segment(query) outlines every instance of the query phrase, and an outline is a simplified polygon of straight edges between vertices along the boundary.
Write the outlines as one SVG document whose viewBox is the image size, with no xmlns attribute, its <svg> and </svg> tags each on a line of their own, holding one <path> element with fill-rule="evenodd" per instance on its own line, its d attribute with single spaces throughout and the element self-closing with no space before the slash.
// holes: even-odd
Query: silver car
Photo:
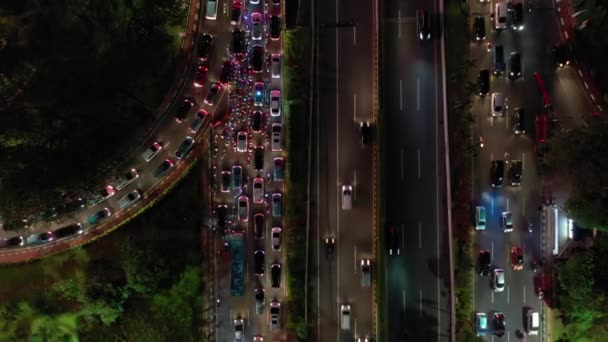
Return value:
<svg viewBox="0 0 608 342">
<path fill-rule="evenodd" d="M 361 259 L 361 283 L 362 287 L 369 287 L 371 284 L 371 263 L 370 259 Z"/>
<path fill-rule="evenodd" d="M 153 142 L 146 150 L 142 155 L 143 159 L 147 162 L 148 162 L 154 158 L 161 151 L 163 147 L 161 143 L 157 142 Z"/>
<path fill-rule="evenodd" d="M 270 92 L 270 102 L 271 116 L 280 116 L 281 113 L 280 108 L 280 104 L 281 92 L 278 90 L 274 90 Z"/>
<path fill-rule="evenodd" d="M 264 179 L 260 177 L 256 177 L 253 181 L 253 202 L 256 203 L 261 203 L 263 202 L 264 192 Z"/>
<path fill-rule="evenodd" d="M 271 231 L 272 249 L 275 251 L 280 251 L 281 247 L 281 241 L 282 229 L 279 227 L 273 227 Z"/>
<path fill-rule="evenodd" d="M 282 149 L 282 126 L 280 123 L 276 123 L 272 125 L 271 136 L 271 147 L 272 151 L 281 151 Z"/>
<path fill-rule="evenodd" d="M 279 331 L 280 329 L 280 310 L 281 306 L 278 300 L 276 299 L 270 303 L 270 330 L 273 331 Z"/>
<path fill-rule="evenodd" d="M 262 27 L 263 29 L 262 21 L 262 17 L 260 13 L 258 12 L 254 12 L 251 16 L 252 25 L 251 30 L 251 39 L 254 40 L 261 40 L 262 38 Z"/>
<path fill-rule="evenodd" d="M 131 169 L 120 177 L 117 182 L 117 184 L 114 188 L 118 191 L 123 189 L 138 178 L 139 178 L 139 173 L 135 170 L 137 169 Z"/>
<path fill-rule="evenodd" d="M 237 134 L 237 142 L 236 140 L 237 148 L 236 146 L 237 152 L 246 152 L 247 150 L 247 142 L 248 138 L 247 133 L 248 132 L 242 131 Z"/>
<path fill-rule="evenodd" d="M 280 78 L 281 62 L 281 55 L 277 53 L 271 55 L 271 77 L 274 78 Z"/>
<path fill-rule="evenodd" d="M 128 194 L 120 199 L 117 203 L 118 206 L 122 209 L 126 208 L 130 206 L 142 197 L 138 190 L 133 190 Z"/>
<path fill-rule="evenodd" d="M 235 342 L 239 342 L 243 341 L 244 333 L 244 321 L 239 315 L 234 321 Z"/>
</svg>

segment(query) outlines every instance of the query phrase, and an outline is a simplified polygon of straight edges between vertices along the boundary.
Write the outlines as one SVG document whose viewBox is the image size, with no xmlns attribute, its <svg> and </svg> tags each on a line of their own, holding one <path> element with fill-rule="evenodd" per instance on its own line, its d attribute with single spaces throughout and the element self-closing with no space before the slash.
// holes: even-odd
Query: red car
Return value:
<svg viewBox="0 0 608 342">
<path fill-rule="evenodd" d="M 524 255 L 523 250 L 519 247 L 513 246 L 511 252 L 511 257 L 512 269 L 515 271 L 521 270 L 523 269 L 524 259 Z"/>
<path fill-rule="evenodd" d="M 196 72 L 195 78 L 194 81 L 194 86 L 197 87 L 204 87 L 204 85 L 206 81 L 208 73 L 208 71 L 207 67 L 203 66 L 199 66 Z"/>
</svg>

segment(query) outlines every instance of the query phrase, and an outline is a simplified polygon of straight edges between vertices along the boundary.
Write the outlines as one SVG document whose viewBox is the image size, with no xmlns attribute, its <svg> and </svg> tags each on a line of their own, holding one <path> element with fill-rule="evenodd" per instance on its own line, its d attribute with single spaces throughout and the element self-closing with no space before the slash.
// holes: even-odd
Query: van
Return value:
<svg viewBox="0 0 608 342">
<path fill-rule="evenodd" d="M 351 210 L 352 208 L 352 186 L 350 185 L 343 185 L 342 188 L 342 209 L 345 210 Z"/>
<path fill-rule="evenodd" d="M 342 304 L 344 305 L 341 305 L 341 329 L 344 330 L 350 330 L 351 310 L 350 305 L 346 304 Z"/>
<path fill-rule="evenodd" d="M 216 20 L 217 16 L 217 0 L 207 0 L 206 13 L 206 19 L 211 20 Z"/>
<path fill-rule="evenodd" d="M 495 4 L 495 28 L 498 30 L 506 29 L 507 27 L 507 6 L 506 2 L 499 2 Z"/>
<path fill-rule="evenodd" d="M 475 226 L 476 230 L 485 230 L 486 228 L 486 210 L 485 206 L 477 206 L 476 209 L 476 219 Z"/>
<path fill-rule="evenodd" d="M 539 313 L 536 311 L 532 309 L 528 309 L 526 313 L 526 333 L 529 335 L 538 335 L 539 326 L 540 324 L 540 320 Z"/>
<path fill-rule="evenodd" d="M 504 73 L 505 71 L 506 66 L 504 56 L 504 49 L 502 45 L 495 45 L 493 51 L 493 73 L 496 75 L 500 75 Z"/>
</svg>

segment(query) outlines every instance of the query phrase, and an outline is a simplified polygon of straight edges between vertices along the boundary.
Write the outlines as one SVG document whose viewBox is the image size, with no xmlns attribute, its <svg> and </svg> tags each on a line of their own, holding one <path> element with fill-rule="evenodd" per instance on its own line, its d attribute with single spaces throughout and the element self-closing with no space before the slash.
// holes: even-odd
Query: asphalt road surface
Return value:
<svg viewBox="0 0 608 342">
<path fill-rule="evenodd" d="M 373 244 L 374 240 L 373 219 L 373 142 L 364 147 L 361 140 L 360 121 L 373 121 L 372 102 L 372 69 L 373 2 L 361 1 L 357 2 L 339 0 L 335 1 L 318 1 L 316 17 L 319 28 L 317 86 L 316 130 L 314 146 L 315 160 L 312 198 L 317 203 L 315 207 L 312 236 L 316 238 L 315 253 L 317 272 L 314 314 L 318 323 L 312 339 L 318 341 L 352 341 L 356 338 L 374 337 L 374 312 L 372 287 L 363 287 L 361 283 L 362 273 L 360 263 L 362 259 L 371 259 L 372 269 L 372 286 L 375 272 Z M 352 210 L 342 210 L 342 185 L 352 186 Z M 342 304 L 351 306 L 350 328 L 342 330 L 340 322 L 340 308 Z M 336 239 L 335 251 L 332 256 L 326 258 L 324 240 L 328 236 Z"/>
<path fill-rule="evenodd" d="M 552 2 L 536 0 L 534 11 L 524 13 L 524 31 L 516 31 L 509 29 L 497 32 L 490 21 L 490 13 L 495 1 L 488 4 L 471 3 L 472 16 L 485 16 L 487 39 L 482 43 L 471 42 L 471 58 L 478 60 L 474 69 L 475 77 L 479 69 L 492 67 L 492 54 L 486 50 L 486 43 L 504 46 L 506 59 L 513 52 L 520 52 L 522 57 L 522 77 L 514 81 L 502 76 L 491 76 L 490 93 L 497 92 L 505 94 L 507 101 L 506 113 L 501 117 L 492 118 L 490 114 L 490 95 L 485 97 L 475 96 L 473 110 L 475 118 L 475 137 L 483 136 L 484 147 L 478 149 L 477 156 L 473 162 L 474 196 L 477 205 L 485 206 L 487 210 L 487 231 L 476 231 L 476 253 L 482 249 L 491 251 L 493 267 L 505 269 L 506 283 L 504 293 L 493 292 L 491 277 L 476 276 L 475 287 L 475 311 L 486 313 L 490 319 L 495 312 L 505 313 L 507 324 L 506 338 L 516 338 L 524 329 L 524 311 L 529 308 L 542 312 L 542 303 L 538 297 L 535 280 L 542 275 L 533 270 L 532 262 L 549 253 L 541 243 L 542 233 L 539 206 L 546 197 L 541 187 L 541 173 L 538 167 L 535 138 L 535 117 L 541 110 L 541 96 L 532 74 L 536 71 L 542 76 L 552 103 L 552 107 L 564 128 L 585 123 L 591 116 L 592 106 L 574 70 L 568 67 L 557 70 L 553 64 L 551 49 L 559 40 L 559 28 Z M 511 186 L 506 176 L 503 188 L 492 189 L 490 182 L 490 172 L 491 160 L 522 160 L 524 166 L 521 186 Z M 514 134 L 512 113 L 516 107 L 524 108 L 526 115 L 524 134 Z M 524 268 L 519 271 L 512 270 L 511 251 L 514 246 L 524 250 Z M 514 229 L 511 233 L 504 233 L 501 224 L 501 214 L 504 210 L 512 213 Z M 491 320 L 486 340 L 493 340 Z M 538 336 L 529 336 L 528 341 L 541 341 L 542 333 Z M 533 225 L 532 233 L 528 231 L 529 223 Z"/>
</svg>

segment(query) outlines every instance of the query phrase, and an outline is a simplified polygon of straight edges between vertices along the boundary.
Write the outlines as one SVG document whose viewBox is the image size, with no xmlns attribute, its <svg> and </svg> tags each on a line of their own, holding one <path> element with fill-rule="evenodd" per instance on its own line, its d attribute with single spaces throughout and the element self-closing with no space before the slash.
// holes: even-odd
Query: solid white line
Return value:
<svg viewBox="0 0 608 342">
<path fill-rule="evenodd" d="M 419 295 L 419 314 L 421 318 L 422 316 L 422 290 L 420 290 Z"/>
<path fill-rule="evenodd" d="M 402 80 L 399 81 L 399 86 L 400 92 L 399 90 L 400 105 L 400 109 L 402 112 L 403 108 L 403 93 Z"/>
<path fill-rule="evenodd" d="M 417 78 L 417 110 L 420 111 L 420 78 Z"/>
<path fill-rule="evenodd" d="M 491 303 L 494 303 L 494 291 L 493 290 L 489 290 L 491 291 Z"/>
<path fill-rule="evenodd" d="M 510 304 L 510 288 L 511 287 L 507 286 L 507 304 Z"/>
<path fill-rule="evenodd" d="M 401 178 L 403 181 L 404 177 L 404 150 L 402 149 L 400 154 L 400 158 L 401 164 L 400 162 L 401 168 Z"/>
<path fill-rule="evenodd" d="M 355 335 L 353 336 L 357 336 L 357 321 L 355 317 L 354 322 L 354 331 Z"/>
<path fill-rule="evenodd" d="M 422 246 L 422 225 L 419 221 L 418 229 L 419 227 L 419 247 L 421 250 Z"/>
<path fill-rule="evenodd" d="M 357 93 L 353 94 L 353 121 L 356 122 L 356 117 L 357 101 Z"/>
<path fill-rule="evenodd" d="M 356 26 L 353 26 L 353 45 L 356 46 Z"/>
<path fill-rule="evenodd" d="M 399 8 L 398 15 L 398 38 L 400 41 L 401 37 L 401 11 Z"/>
<path fill-rule="evenodd" d="M 317 235 L 316 233 L 317 248 L 316 253 L 317 265 L 317 273 L 320 269 L 320 252 L 321 246 L 320 227 L 320 217 L 319 213 L 320 203 L 320 164 L 319 160 L 320 156 L 320 135 L 319 126 L 317 123 L 317 135 L 316 158 L 317 170 L 316 174 L 317 192 L 316 200 L 317 206 L 317 215 L 316 219 L 317 223 L 316 227 Z M 317 291 L 317 342 L 320 342 L 321 330 L 321 323 L 320 318 L 321 312 L 320 308 L 321 303 L 320 296 L 321 291 Z M 319 48 L 318 39 L 316 39 L 316 55 L 319 56 Z M 317 61 L 316 70 L 317 79 L 319 79 L 319 64 Z M 319 116 L 320 101 L 317 101 L 317 119 Z M 317 279 L 317 289 L 320 289 L 320 277 L 318 274 Z M 317 81 L 317 89 L 316 93 L 319 94 L 318 85 Z M 283 78 L 281 78 L 282 83 Z"/>
<path fill-rule="evenodd" d="M 406 305 L 406 293 L 405 288 L 402 292 L 402 303 L 403 311 L 405 311 Z"/>
<path fill-rule="evenodd" d="M 523 290 L 523 302 L 525 305 L 526 301 L 526 287 L 524 286 L 522 286 Z"/>
<path fill-rule="evenodd" d="M 421 177 L 421 152 L 419 148 L 417 151 L 417 155 L 418 169 L 417 167 L 418 175 L 418 179 L 422 178 Z"/>
<path fill-rule="evenodd" d="M 491 259 L 493 263 L 494 260 L 494 242 L 491 242 Z"/>
<path fill-rule="evenodd" d="M 491 198 L 491 215 L 495 214 L 494 213 L 494 198 Z"/>
</svg>

